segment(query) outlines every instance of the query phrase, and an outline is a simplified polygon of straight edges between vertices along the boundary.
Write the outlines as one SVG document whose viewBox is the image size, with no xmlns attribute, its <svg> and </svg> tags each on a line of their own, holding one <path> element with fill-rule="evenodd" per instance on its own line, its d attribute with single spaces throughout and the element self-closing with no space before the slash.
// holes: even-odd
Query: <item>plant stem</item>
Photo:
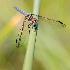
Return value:
<svg viewBox="0 0 70 70">
<path fill-rule="evenodd" d="M 35 45 L 36 33 L 35 31 L 34 33 L 34 29 L 31 29 L 31 30 L 28 43 L 27 49 L 25 57 L 24 64 L 22 70 L 32 70 L 32 66 L 34 53 Z M 39 9 L 40 5 L 40 0 L 34 0 L 34 4 L 33 13 L 37 15 L 39 14 L 39 11 L 40 7 Z M 36 18 L 38 18 L 37 16 Z"/>
</svg>

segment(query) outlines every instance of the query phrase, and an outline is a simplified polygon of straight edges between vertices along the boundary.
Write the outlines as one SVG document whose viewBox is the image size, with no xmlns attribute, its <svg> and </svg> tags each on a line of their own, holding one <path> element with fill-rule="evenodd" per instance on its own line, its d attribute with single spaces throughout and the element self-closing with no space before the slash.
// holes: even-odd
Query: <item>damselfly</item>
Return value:
<svg viewBox="0 0 70 70">
<path fill-rule="evenodd" d="M 34 28 L 36 33 L 38 29 L 38 22 L 40 25 L 41 23 L 43 24 L 45 23 L 48 24 L 49 23 L 49 24 L 53 25 L 54 23 L 55 25 L 59 25 L 60 27 L 66 27 L 66 25 L 62 23 L 64 23 L 58 20 L 54 20 L 54 19 L 49 19 L 50 18 L 43 17 L 39 15 L 33 14 L 32 13 L 27 13 L 17 7 L 14 7 L 18 11 L 26 17 L 24 18 L 23 24 L 22 24 L 22 28 L 20 29 L 21 30 L 20 35 L 18 34 L 18 36 L 20 38 L 16 39 L 17 47 L 19 47 L 20 46 L 21 37 L 25 28 L 25 24 L 26 22 L 29 21 L 29 23 L 27 24 L 28 25 L 29 33 L 30 34 L 30 28 Z M 39 20 L 37 20 L 36 18 L 34 18 L 34 16 L 37 16 Z M 33 15 L 35 15 L 33 16 Z M 26 21 L 26 20 L 28 20 Z M 47 22 L 48 22 L 48 23 Z"/>
</svg>

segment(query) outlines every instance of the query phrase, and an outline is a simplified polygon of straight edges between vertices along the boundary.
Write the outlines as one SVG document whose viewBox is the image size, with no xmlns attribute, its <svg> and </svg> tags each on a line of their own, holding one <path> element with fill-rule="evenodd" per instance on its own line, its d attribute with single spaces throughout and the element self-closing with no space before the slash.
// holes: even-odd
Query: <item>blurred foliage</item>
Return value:
<svg viewBox="0 0 70 70">
<path fill-rule="evenodd" d="M 40 16 L 41 15 L 49 18 L 53 18 L 53 19 L 62 21 L 65 25 L 66 23 L 66 28 L 62 29 L 64 28 L 59 28 L 57 25 L 55 28 L 55 25 L 53 26 L 47 24 L 47 22 L 43 21 L 43 24 L 41 21 L 39 24 L 38 34 L 37 38 L 35 51 L 35 55 L 33 63 L 33 70 L 70 70 L 70 24 L 69 26 L 70 20 L 70 1 L 68 0 L 41 0 Z M 25 35 L 27 39 L 26 40 L 24 44 L 23 41 L 20 47 L 21 48 L 16 48 L 16 45 L 15 40 L 20 28 L 23 20 L 22 21 L 21 19 L 24 17 L 24 16 L 16 11 L 13 7 L 16 6 L 22 9 L 27 12 L 32 12 L 33 8 L 33 0 L 14 0 L 16 1 L 12 0 L 0 0 L 0 70 L 22 70 L 22 68 L 23 64 L 26 51 L 26 48 L 28 39 L 27 35 Z M 21 21 L 21 22 L 20 24 L 20 19 Z"/>
</svg>

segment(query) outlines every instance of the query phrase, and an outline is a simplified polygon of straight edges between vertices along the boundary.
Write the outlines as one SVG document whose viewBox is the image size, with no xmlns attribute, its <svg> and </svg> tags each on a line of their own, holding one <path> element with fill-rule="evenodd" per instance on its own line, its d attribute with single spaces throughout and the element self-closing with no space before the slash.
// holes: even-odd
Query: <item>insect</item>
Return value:
<svg viewBox="0 0 70 70">
<path fill-rule="evenodd" d="M 22 26 L 21 30 L 20 28 L 21 31 L 20 36 L 18 33 L 19 39 L 17 40 L 16 38 L 16 43 L 18 44 L 17 48 L 18 47 L 20 46 L 20 42 L 21 40 L 22 34 L 24 30 L 26 20 L 30 22 L 28 25 L 29 33 L 30 35 L 30 28 L 34 29 L 35 31 L 33 32 L 36 32 L 37 35 L 38 25 L 38 20 L 37 19 L 33 17 L 33 15 L 38 17 L 39 18 L 39 22 L 40 21 L 43 23 L 48 21 L 50 24 L 55 23 L 55 25 L 61 25 L 63 27 L 67 27 L 65 26 L 67 25 L 63 24 L 64 23 L 58 20 L 50 19 L 45 17 L 39 16 L 41 15 L 36 15 L 31 13 L 27 13 L 23 11 L 17 7 L 14 7 L 15 9 L 25 16 Z"/>
<path fill-rule="evenodd" d="M 31 23 L 29 25 L 28 23 L 28 28 L 32 27 L 31 26 L 31 24 L 33 29 L 34 27 L 35 31 L 36 31 L 38 27 L 37 19 L 33 17 L 33 14 L 30 14 L 25 12 L 21 10 L 17 7 L 14 7 L 16 10 L 20 12 L 20 13 L 25 15 L 25 17 L 24 21 L 27 20 Z M 30 35 L 30 31 L 29 29 L 29 33 Z"/>
</svg>

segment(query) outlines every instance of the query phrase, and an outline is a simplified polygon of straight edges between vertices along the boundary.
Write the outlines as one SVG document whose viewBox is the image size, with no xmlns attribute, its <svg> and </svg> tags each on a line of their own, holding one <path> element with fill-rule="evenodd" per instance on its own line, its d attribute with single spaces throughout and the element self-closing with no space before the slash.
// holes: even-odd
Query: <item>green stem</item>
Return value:
<svg viewBox="0 0 70 70">
<path fill-rule="evenodd" d="M 34 29 L 31 29 L 31 30 L 28 43 L 27 49 L 24 62 L 22 70 L 32 70 L 33 57 L 34 53 L 35 45 L 36 33 L 35 31 L 34 33 Z M 37 15 L 39 14 L 39 11 L 40 7 L 39 9 L 40 5 L 40 0 L 34 0 L 34 4 L 33 13 Z M 36 18 L 38 18 L 37 16 Z"/>
</svg>

